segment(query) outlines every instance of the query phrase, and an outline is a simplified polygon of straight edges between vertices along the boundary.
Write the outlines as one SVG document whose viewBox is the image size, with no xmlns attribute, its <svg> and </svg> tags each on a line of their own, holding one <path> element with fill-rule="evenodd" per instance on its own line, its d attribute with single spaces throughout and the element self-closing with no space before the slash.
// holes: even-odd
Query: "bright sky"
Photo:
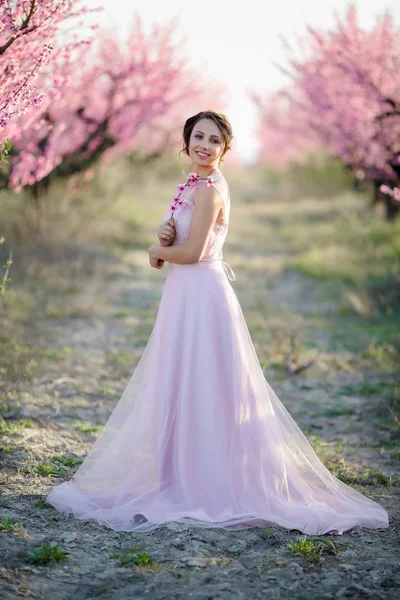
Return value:
<svg viewBox="0 0 400 600">
<path fill-rule="evenodd" d="M 349 0 L 250 0 L 234 2 L 234 0 L 204 0 L 197 2 L 186 0 L 86 0 L 88 6 L 104 6 L 104 12 L 96 16 L 98 22 L 114 26 L 125 36 L 133 15 L 138 11 L 149 30 L 152 23 L 164 23 L 176 15 L 179 20 L 179 31 L 185 39 L 183 51 L 192 65 L 206 70 L 212 79 L 221 81 L 227 85 L 230 95 L 230 102 L 225 112 L 231 121 L 236 139 L 236 149 L 245 161 L 252 161 L 257 150 L 257 112 L 247 94 L 251 90 L 259 91 L 275 89 L 287 80 L 275 65 L 280 64 L 285 65 L 285 54 L 280 35 L 296 46 L 296 36 L 303 33 L 306 25 L 328 28 L 334 23 L 336 13 L 343 16 Z M 395 22 L 400 26 L 400 0 L 357 0 L 360 25 L 369 29 L 377 17 L 387 9 L 395 18 Z"/>
</svg>

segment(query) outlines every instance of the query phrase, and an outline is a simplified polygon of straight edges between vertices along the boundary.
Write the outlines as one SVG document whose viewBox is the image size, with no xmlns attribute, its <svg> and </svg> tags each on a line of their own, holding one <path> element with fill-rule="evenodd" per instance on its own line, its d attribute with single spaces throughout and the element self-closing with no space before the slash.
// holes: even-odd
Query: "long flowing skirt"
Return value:
<svg viewBox="0 0 400 600">
<path fill-rule="evenodd" d="M 333 476 L 316 455 L 309 442 L 265 378 L 237 297 L 224 272 L 225 262 L 216 260 L 184 265 L 170 263 L 153 330 L 132 376 L 100 435 L 72 479 L 53 487 L 46 500 L 60 511 L 73 514 L 78 519 L 95 521 L 117 531 L 149 532 L 167 522 L 176 521 L 199 527 L 238 529 L 272 524 L 281 529 L 295 529 L 312 536 L 336 531 L 340 534 L 354 527 L 388 528 L 388 514 L 383 507 Z"/>
</svg>

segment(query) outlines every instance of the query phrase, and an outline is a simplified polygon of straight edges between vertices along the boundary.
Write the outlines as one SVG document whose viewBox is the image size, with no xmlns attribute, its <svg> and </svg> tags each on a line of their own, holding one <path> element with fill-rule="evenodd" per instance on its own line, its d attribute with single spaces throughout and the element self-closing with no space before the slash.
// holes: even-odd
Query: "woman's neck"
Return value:
<svg viewBox="0 0 400 600">
<path fill-rule="evenodd" d="M 197 166 L 194 171 L 192 169 L 191 172 L 194 172 L 201 177 L 206 177 L 214 175 L 221 174 L 218 168 L 216 167 L 206 169 L 206 168 L 199 166 Z"/>
</svg>

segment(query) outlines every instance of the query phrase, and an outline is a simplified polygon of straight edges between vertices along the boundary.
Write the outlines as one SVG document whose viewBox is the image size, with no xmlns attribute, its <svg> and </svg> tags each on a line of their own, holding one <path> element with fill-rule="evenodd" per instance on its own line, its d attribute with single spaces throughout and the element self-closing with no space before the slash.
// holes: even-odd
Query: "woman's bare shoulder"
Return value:
<svg viewBox="0 0 400 600">
<path fill-rule="evenodd" d="M 220 172 L 213 176 L 213 177 L 217 182 L 221 182 L 228 187 L 228 182 L 224 174 Z"/>
</svg>

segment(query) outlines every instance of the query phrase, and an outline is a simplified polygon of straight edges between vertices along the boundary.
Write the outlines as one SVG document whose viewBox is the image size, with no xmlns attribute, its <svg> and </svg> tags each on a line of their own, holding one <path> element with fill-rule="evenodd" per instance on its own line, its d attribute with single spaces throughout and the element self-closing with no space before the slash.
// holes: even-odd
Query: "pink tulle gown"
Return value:
<svg viewBox="0 0 400 600">
<path fill-rule="evenodd" d="M 72 479 L 52 488 L 46 499 L 54 508 L 83 520 L 94 520 L 116 531 L 147 532 L 174 520 L 197 527 L 237 529 L 268 525 L 287 530 L 294 529 L 309 535 L 340 534 L 355 527 L 376 529 L 388 527 L 388 513 L 383 507 L 333 476 L 316 455 L 307 439 L 266 380 L 258 359 L 239 302 L 230 282 L 236 279 L 233 271 L 223 259 L 223 245 L 227 235 L 230 211 L 229 189 L 225 178 L 219 173 L 213 183 L 224 200 L 224 214 L 217 220 L 203 258 L 195 264 L 168 263 L 168 271 L 153 330 L 132 376 L 100 435 Z M 183 201 L 174 214 L 176 229 L 174 245 L 187 242 L 194 207 L 196 188 L 186 187 L 181 196 Z M 163 220 L 172 216 L 169 209 Z"/>
</svg>

